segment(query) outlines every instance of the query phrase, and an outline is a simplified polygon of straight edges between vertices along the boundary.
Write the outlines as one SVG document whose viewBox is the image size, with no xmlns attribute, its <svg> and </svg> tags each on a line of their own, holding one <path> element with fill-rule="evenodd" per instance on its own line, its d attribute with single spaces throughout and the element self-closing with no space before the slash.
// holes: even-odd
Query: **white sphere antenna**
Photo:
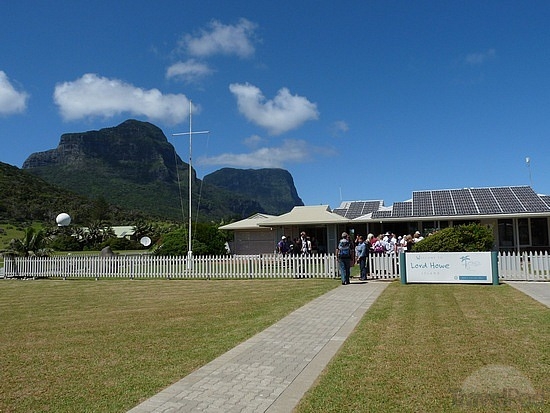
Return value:
<svg viewBox="0 0 550 413">
<path fill-rule="evenodd" d="M 58 226 L 68 226 L 71 222 L 71 217 L 66 213 L 60 213 L 56 218 L 56 222 Z"/>
</svg>

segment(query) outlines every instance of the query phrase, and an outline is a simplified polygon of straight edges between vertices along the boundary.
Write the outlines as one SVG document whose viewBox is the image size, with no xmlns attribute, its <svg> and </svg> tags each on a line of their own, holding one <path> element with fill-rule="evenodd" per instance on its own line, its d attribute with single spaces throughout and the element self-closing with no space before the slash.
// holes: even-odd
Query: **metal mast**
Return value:
<svg viewBox="0 0 550 413">
<path fill-rule="evenodd" d="M 189 212 L 188 221 L 188 268 L 191 268 L 192 256 L 192 134 L 202 134 L 209 133 L 209 131 L 201 131 L 193 132 L 192 127 L 192 102 L 190 99 L 189 104 L 189 132 L 181 133 L 176 133 L 172 135 L 175 136 L 189 135 L 189 156 L 188 189 L 188 214 Z"/>
</svg>

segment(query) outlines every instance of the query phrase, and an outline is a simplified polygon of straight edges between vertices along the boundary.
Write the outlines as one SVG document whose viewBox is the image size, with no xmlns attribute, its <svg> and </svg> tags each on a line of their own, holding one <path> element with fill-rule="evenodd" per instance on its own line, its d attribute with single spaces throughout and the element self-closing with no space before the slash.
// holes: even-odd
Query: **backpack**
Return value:
<svg viewBox="0 0 550 413">
<path fill-rule="evenodd" d="M 351 258 L 350 243 L 348 240 L 342 239 L 339 243 L 338 248 L 339 252 L 338 257 L 341 258 Z"/>
</svg>

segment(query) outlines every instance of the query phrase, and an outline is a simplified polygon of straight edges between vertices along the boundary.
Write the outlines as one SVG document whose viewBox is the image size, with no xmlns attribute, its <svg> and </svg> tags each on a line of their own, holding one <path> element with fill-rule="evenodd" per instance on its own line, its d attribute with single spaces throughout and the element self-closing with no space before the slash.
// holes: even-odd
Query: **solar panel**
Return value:
<svg viewBox="0 0 550 413">
<path fill-rule="evenodd" d="M 373 219 L 386 218 L 391 218 L 392 216 L 392 211 L 390 210 L 380 210 L 372 213 L 372 217 Z"/>
<path fill-rule="evenodd" d="M 392 217 L 408 217 L 412 215 L 412 209 L 413 211 L 412 205 L 413 207 L 412 202 L 396 202 L 393 204 L 392 213 Z"/>
<path fill-rule="evenodd" d="M 545 204 L 549 209 L 550 207 L 550 195 L 541 195 L 540 198 Z"/>
<path fill-rule="evenodd" d="M 395 202 L 391 209 L 379 210 L 383 205 L 383 201 L 356 201 L 344 203 L 332 211 L 337 214 L 352 219 L 372 213 L 372 219 L 419 217 L 449 217 L 469 215 L 488 215 L 501 214 L 550 212 L 550 195 L 538 195 L 528 186 L 510 187 L 468 188 L 463 189 L 414 191 L 412 201 Z"/>
<path fill-rule="evenodd" d="M 341 205 L 340 208 L 333 209 L 333 212 L 337 214 L 347 218 L 352 219 L 371 213 L 378 210 L 382 202 L 380 201 L 352 201 Z"/>
<path fill-rule="evenodd" d="M 454 205 L 453 199 L 450 194 L 450 190 L 438 190 L 436 191 L 432 191 L 432 196 L 434 212 L 434 215 L 439 216 L 451 216 L 456 215 L 456 211 Z"/>
<path fill-rule="evenodd" d="M 413 216 L 432 216 L 434 215 L 432 199 L 431 195 L 431 191 L 414 191 L 413 194 Z"/>
<path fill-rule="evenodd" d="M 501 209 L 503 213 L 522 213 L 527 211 L 512 191 L 510 187 L 501 187 L 499 188 L 492 188 L 492 192 Z"/>
<path fill-rule="evenodd" d="M 347 211 L 347 209 L 339 208 L 335 208 L 337 209 L 333 209 L 332 212 L 344 217 Z"/>
<path fill-rule="evenodd" d="M 531 187 L 525 186 L 521 187 L 511 187 L 511 189 L 514 194 L 521 202 L 527 212 L 546 212 L 550 210 L 546 204 L 542 201 L 540 196 L 539 196 L 533 191 Z"/>
<path fill-rule="evenodd" d="M 478 214 L 478 210 L 470 192 L 468 189 L 455 189 L 450 191 L 450 196 L 452 197 L 454 205 L 456 211 L 456 215 L 473 215 Z"/>
<path fill-rule="evenodd" d="M 478 208 L 480 214 L 494 214 L 503 213 L 497 201 L 490 188 L 473 188 L 469 190 Z"/>
<path fill-rule="evenodd" d="M 363 206 L 362 215 L 368 214 L 378 210 L 380 206 L 381 202 L 382 201 L 366 201 Z"/>
<path fill-rule="evenodd" d="M 346 215 L 346 217 L 352 219 L 362 215 L 363 203 L 361 202 L 351 202 L 350 206 Z"/>
</svg>

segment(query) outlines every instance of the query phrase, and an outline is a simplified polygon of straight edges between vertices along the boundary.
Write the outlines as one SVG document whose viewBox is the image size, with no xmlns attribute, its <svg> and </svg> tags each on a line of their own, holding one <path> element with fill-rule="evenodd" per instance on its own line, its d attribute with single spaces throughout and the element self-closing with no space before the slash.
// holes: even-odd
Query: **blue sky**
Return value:
<svg viewBox="0 0 550 413">
<path fill-rule="evenodd" d="M 109 128 L 131 118 L 151 122 L 160 127 L 183 160 L 188 161 L 188 137 L 171 135 L 189 130 L 189 100 L 193 100 L 193 131 L 210 130 L 210 134 L 193 137 L 193 163 L 199 178 L 222 167 L 248 168 L 281 167 L 292 173 L 297 190 L 306 205 L 328 204 L 335 209 L 341 201 L 383 199 L 386 205 L 411 198 L 412 190 L 519 185 L 532 185 L 537 193 L 550 194 L 550 37 L 549 33 L 550 3 L 546 1 L 239 1 L 58 1 L 44 2 L 23 0 L 9 3 L 0 20 L 0 161 L 20 167 L 31 153 L 56 148 L 61 134 Z"/>
</svg>

